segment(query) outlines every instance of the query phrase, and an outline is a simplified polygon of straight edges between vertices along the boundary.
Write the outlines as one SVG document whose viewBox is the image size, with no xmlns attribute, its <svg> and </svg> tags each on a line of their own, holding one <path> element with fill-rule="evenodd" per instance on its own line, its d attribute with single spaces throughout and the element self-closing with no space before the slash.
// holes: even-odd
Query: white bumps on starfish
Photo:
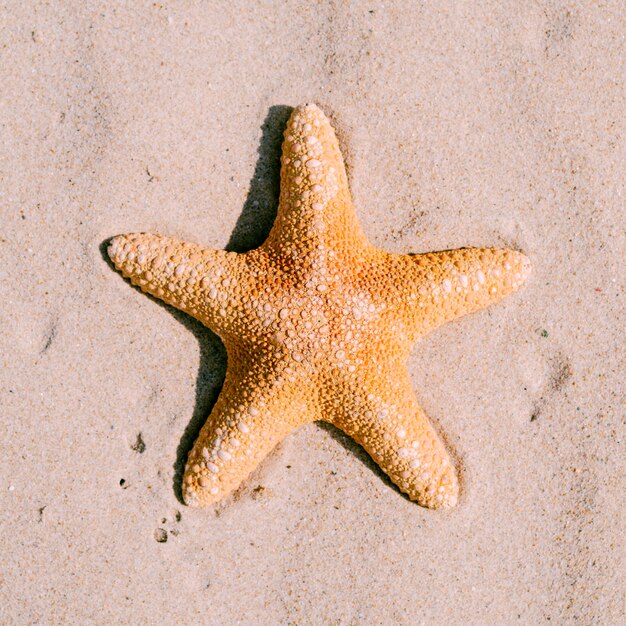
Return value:
<svg viewBox="0 0 626 626">
<path fill-rule="evenodd" d="M 457 501 L 459 486 L 454 467 L 441 441 L 416 401 L 405 365 L 414 341 L 443 323 L 496 302 L 522 285 L 531 270 L 529 260 L 520 252 L 491 249 L 462 249 L 415 255 L 392 254 L 375 248 L 364 236 L 352 205 L 343 160 L 333 128 L 317 105 L 297 106 L 287 125 L 283 147 L 279 209 L 273 229 L 262 247 L 242 254 L 213 250 L 167 237 L 147 234 L 122 235 L 113 239 L 108 252 L 117 269 L 145 291 L 194 316 L 220 336 L 228 353 L 228 366 L 223 389 L 188 458 L 183 481 L 183 495 L 187 505 L 204 506 L 217 501 L 236 488 L 284 436 L 299 425 L 315 420 L 328 420 L 360 443 L 403 492 L 423 506 L 434 508 L 453 507 Z"/>
</svg>

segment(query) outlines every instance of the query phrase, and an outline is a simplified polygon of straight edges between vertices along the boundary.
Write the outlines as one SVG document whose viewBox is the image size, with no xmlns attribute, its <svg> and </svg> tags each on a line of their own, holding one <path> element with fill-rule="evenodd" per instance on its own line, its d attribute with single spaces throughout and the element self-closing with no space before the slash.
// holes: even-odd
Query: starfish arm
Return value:
<svg viewBox="0 0 626 626">
<path fill-rule="evenodd" d="M 205 248 L 201 246 L 184 242 L 170 237 L 142 233 L 117 236 L 109 244 L 108 253 L 116 268 L 144 291 L 198 318 L 208 326 L 218 332 L 225 324 L 224 318 L 228 302 L 236 295 L 238 283 L 244 278 L 246 271 L 243 255 Z"/>
<path fill-rule="evenodd" d="M 286 435 L 312 415 L 302 398 L 308 397 L 302 390 L 308 383 L 284 364 L 267 357 L 247 356 L 240 350 L 230 349 L 228 353 L 229 366 L 223 389 L 209 417 L 189 454 L 183 479 L 182 492 L 186 504 L 196 507 L 202 507 L 218 501 L 236 489 Z"/>
<path fill-rule="evenodd" d="M 280 199 L 276 220 L 267 240 L 263 245 L 264 249 L 283 253 L 296 247 L 311 247 L 328 245 L 331 241 L 335 247 L 350 249 L 356 246 L 369 245 L 362 231 L 353 208 L 343 159 L 335 132 L 325 114 L 314 103 L 295 108 L 288 122 L 282 147 Z"/>
<path fill-rule="evenodd" d="M 530 260 L 522 253 L 506 249 L 476 248 L 464 248 L 425 254 L 397 256 L 390 261 L 389 279 L 386 285 L 390 308 L 401 309 L 401 314 L 412 338 L 419 336 L 448 321 L 488 306 L 520 288 L 530 274 Z"/>
<path fill-rule="evenodd" d="M 339 411 L 334 413 L 332 422 L 365 448 L 365 449 L 402 492 L 422 506 L 435 509 L 455 507 L 458 498 L 459 486 L 455 470 L 446 449 L 415 398 L 405 367 L 397 366 L 385 376 L 372 377 L 369 381 L 357 380 L 343 384 L 338 393 L 349 399 Z"/>
</svg>

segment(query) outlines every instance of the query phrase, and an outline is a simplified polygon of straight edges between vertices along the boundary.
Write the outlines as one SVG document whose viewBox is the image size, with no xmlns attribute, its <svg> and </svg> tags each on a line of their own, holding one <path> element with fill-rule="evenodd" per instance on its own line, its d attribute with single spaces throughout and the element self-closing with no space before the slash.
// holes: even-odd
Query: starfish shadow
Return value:
<svg viewBox="0 0 626 626">
<path fill-rule="evenodd" d="M 410 503 L 410 498 L 395 485 L 388 476 L 372 458 L 362 446 L 332 423 L 324 421 L 315 421 L 316 425 L 326 432 L 336 441 L 380 478 L 386 487 L 397 493 Z"/>
<path fill-rule="evenodd" d="M 258 158 L 245 203 L 226 247 L 227 251 L 244 252 L 259 247 L 267 238 L 276 218 L 280 188 L 280 160 L 283 132 L 293 109 L 287 106 L 271 106 L 261 128 L 262 134 L 258 151 Z"/>
</svg>

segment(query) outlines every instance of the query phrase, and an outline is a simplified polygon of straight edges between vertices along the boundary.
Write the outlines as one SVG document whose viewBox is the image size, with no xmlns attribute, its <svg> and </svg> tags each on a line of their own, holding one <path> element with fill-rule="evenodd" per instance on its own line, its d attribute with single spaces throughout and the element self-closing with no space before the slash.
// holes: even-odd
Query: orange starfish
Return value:
<svg viewBox="0 0 626 626">
<path fill-rule="evenodd" d="M 147 292 L 199 319 L 223 339 L 229 359 L 224 387 L 189 456 L 183 480 L 183 497 L 190 506 L 207 506 L 234 490 L 276 445 L 295 427 L 314 420 L 330 421 L 362 445 L 398 487 L 424 507 L 454 507 L 458 497 L 458 480 L 448 453 L 415 398 L 405 364 L 413 344 L 421 336 L 445 322 L 493 303 L 520 287 L 530 272 L 530 261 L 520 252 L 492 249 L 462 249 L 415 255 L 392 254 L 375 248 L 363 234 L 352 205 L 343 160 L 333 128 L 318 106 L 310 104 L 294 109 L 284 135 L 280 199 L 276 222 L 263 246 L 243 254 L 213 250 L 159 235 L 133 234 L 114 237 L 108 252 L 117 269 Z"/>
</svg>

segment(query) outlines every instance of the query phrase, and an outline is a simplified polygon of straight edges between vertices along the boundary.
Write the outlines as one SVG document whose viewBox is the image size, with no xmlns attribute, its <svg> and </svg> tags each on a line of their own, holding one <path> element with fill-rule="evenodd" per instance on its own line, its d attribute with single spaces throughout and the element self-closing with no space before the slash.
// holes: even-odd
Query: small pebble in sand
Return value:
<svg viewBox="0 0 626 626">
<path fill-rule="evenodd" d="M 162 528 L 157 528 L 154 532 L 154 538 L 157 542 L 162 543 L 163 543 L 167 542 L 168 536 L 168 534 L 166 530 Z"/>
<path fill-rule="evenodd" d="M 146 446 L 141 433 L 140 431 L 137 435 L 135 443 L 130 446 L 132 450 L 141 454 L 146 450 Z"/>
</svg>

